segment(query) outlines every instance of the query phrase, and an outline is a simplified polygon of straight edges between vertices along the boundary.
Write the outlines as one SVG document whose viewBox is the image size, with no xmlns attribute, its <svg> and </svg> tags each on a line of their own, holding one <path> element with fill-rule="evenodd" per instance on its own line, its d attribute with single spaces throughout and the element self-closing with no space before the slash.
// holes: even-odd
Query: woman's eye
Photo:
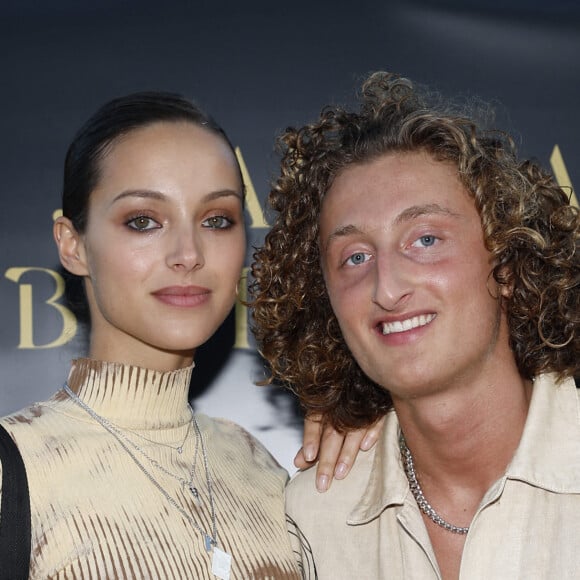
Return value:
<svg viewBox="0 0 580 580">
<path fill-rule="evenodd" d="M 232 221 L 224 216 L 213 216 L 208 218 L 201 223 L 205 227 L 213 229 L 226 229 L 232 226 Z"/>
<path fill-rule="evenodd" d="M 345 262 L 345 264 L 350 265 L 359 265 L 364 263 L 370 259 L 370 254 L 363 252 L 356 252 L 348 257 Z"/>
<path fill-rule="evenodd" d="M 432 235 L 424 235 L 417 239 L 412 245 L 412 246 L 417 247 L 428 247 L 433 246 L 438 238 Z"/>
<path fill-rule="evenodd" d="M 144 231 L 159 228 L 160 226 L 156 221 L 149 217 L 145 216 L 138 216 L 128 221 L 127 224 L 129 227 L 138 231 Z"/>
</svg>

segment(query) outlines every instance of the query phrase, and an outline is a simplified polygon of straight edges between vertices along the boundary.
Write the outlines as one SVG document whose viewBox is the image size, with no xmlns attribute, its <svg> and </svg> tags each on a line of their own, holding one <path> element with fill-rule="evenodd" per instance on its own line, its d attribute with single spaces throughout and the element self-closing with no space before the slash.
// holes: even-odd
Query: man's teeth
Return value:
<svg viewBox="0 0 580 580">
<path fill-rule="evenodd" d="M 435 314 L 430 314 L 428 315 L 421 315 L 401 321 L 382 323 L 382 335 L 388 335 L 394 333 L 404 332 L 416 328 L 424 326 L 431 322 L 435 318 Z"/>
</svg>

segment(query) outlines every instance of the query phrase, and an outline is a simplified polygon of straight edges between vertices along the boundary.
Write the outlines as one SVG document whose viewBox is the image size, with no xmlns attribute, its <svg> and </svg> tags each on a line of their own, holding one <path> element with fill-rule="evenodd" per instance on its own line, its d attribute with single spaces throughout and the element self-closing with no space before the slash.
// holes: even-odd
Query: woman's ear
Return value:
<svg viewBox="0 0 580 580">
<path fill-rule="evenodd" d="M 74 226 L 69 218 L 61 216 L 56 219 L 53 226 L 53 233 L 62 266 L 71 273 L 80 276 L 84 276 L 88 275 L 88 270 L 86 262 L 86 257 L 83 239 Z"/>
</svg>

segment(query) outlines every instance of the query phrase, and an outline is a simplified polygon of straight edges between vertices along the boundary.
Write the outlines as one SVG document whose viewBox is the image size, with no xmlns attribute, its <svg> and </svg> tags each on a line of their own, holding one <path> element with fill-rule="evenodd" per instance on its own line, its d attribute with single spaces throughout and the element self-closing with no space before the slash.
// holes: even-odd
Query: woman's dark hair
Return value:
<svg viewBox="0 0 580 580">
<path fill-rule="evenodd" d="M 518 159 L 511 138 L 502 132 L 485 130 L 473 120 L 474 113 L 451 106 L 397 75 L 379 72 L 369 77 L 363 85 L 359 111 L 351 111 L 338 107 L 325 108 L 316 122 L 298 129 L 288 128 L 280 140 L 282 155 L 281 173 L 269 196 L 270 205 L 279 214 L 261 249 L 255 252 L 253 296 L 254 332 L 261 352 L 270 366 L 271 378 L 296 391 L 305 410 L 320 413 L 338 429 L 369 425 L 393 405 L 389 393 L 366 377 L 347 347 L 329 301 L 321 269 L 318 239 L 320 210 L 325 195 L 337 175 L 350 164 L 365 163 L 387 153 L 425 152 L 437 160 L 453 164 L 466 190 L 472 198 L 481 218 L 485 243 L 493 260 L 492 274 L 498 283 L 511 289 L 505 304 L 512 350 L 522 377 L 531 378 L 543 372 L 555 372 L 560 378 L 580 372 L 580 221 L 578 209 L 570 205 L 569 198 L 552 176 L 535 163 Z"/>
<path fill-rule="evenodd" d="M 230 146 L 237 162 L 234 149 L 225 132 L 212 118 L 195 104 L 180 95 L 166 92 L 139 92 L 111 100 L 98 109 L 78 131 L 69 148 L 65 159 L 62 204 L 63 215 L 71 220 L 77 231 L 82 233 L 86 227 L 89 199 L 91 193 L 98 183 L 100 174 L 100 163 L 108 148 L 120 137 L 134 130 L 159 122 L 189 122 L 221 137 Z M 243 182 L 240 170 L 240 181 Z"/>
</svg>

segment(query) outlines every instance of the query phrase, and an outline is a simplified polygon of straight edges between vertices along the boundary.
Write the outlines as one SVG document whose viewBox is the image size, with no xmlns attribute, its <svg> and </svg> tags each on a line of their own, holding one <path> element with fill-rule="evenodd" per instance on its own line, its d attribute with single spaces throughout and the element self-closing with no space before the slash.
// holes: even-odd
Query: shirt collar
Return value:
<svg viewBox="0 0 580 580">
<path fill-rule="evenodd" d="M 578 392 L 573 378 L 566 379 L 558 383 L 554 374 L 539 375 L 534 382 L 533 392 L 528 415 L 520 443 L 512 461 L 508 467 L 506 474 L 506 478 L 520 480 L 555 493 L 580 493 L 580 410 Z"/>
<path fill-rule="evenodd" d="M 399 442 L 399 423 L 395 412 L 392 410 L 388 412 L 382 435 L 375 446 L 373 462 L 365 490 L 349 515 L 347 523 L 355 525 L 367 523 L 376 517 L 386 508 L 392 505 L 399 505 L 403 503 L 409 491 L 408 483 L 400 459 Z"/>
<path fill-rule="evenodd" d="M 573 379 L 567 379 L 557 384 L 554 374 L 537 376 L 534 385 L 528 415 L 520 443 L 503 479 L 517 479 L 556 493 L 580 493 L 580 406 L 577 390 Z M 353 525 L 368 523 L 389 506 L 402 505 L 410 492 L 407 479 L 401 462 L 399 446 L 399 424 L 395 413 L 392 409 L 388 414 L 382 436 L 376 444 L 372 467 L 364 493 L 354 506 L 346 522 Z"/>
</svg>

